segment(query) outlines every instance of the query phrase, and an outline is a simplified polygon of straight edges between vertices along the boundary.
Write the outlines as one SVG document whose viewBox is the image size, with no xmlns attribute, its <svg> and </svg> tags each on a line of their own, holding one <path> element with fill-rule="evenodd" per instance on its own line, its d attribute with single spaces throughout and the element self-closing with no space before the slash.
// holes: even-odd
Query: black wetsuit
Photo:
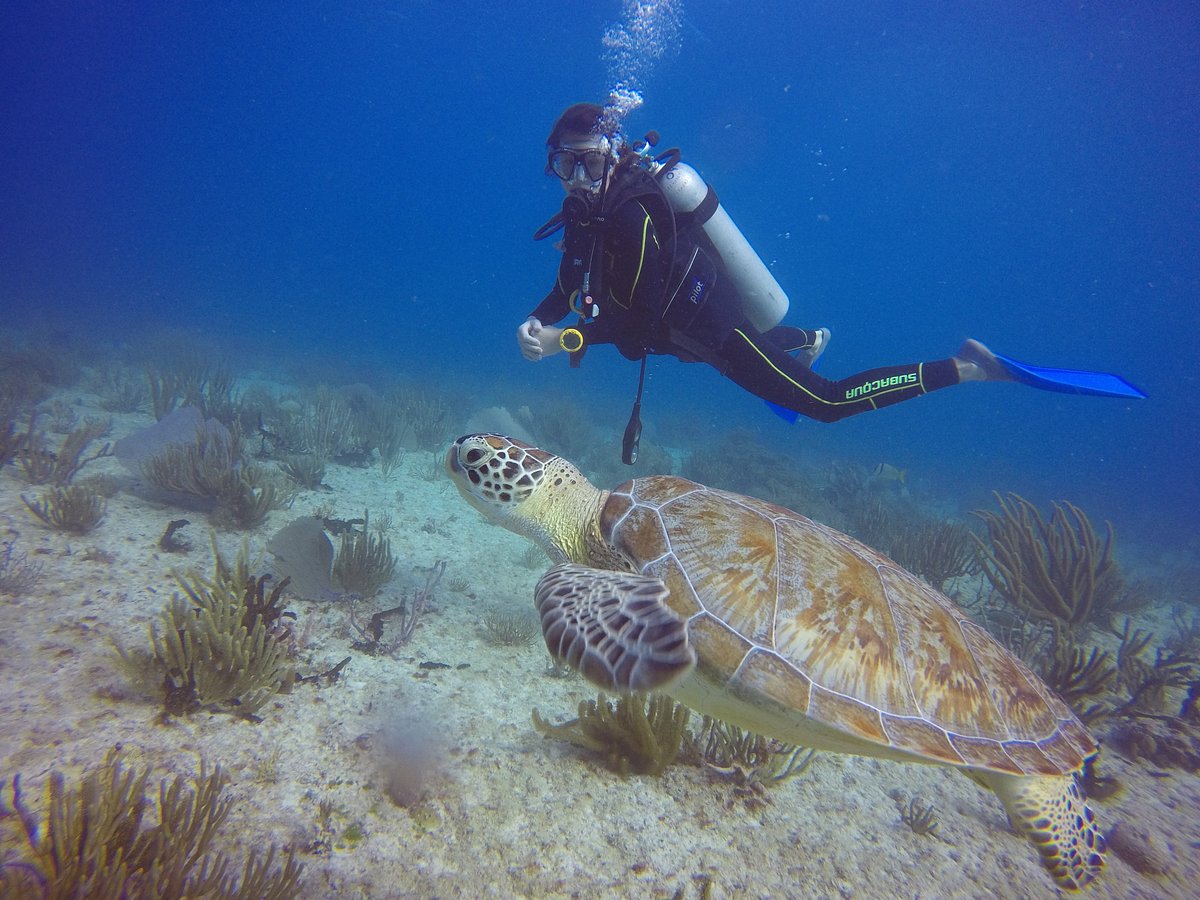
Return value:
<svg viewBox="0 0 1200 900">
<path fill-rule="evenodd" d="M 953 359 L 872 369 L 837 381 L 826 380 L 789 353 L 812 346 L 817 333 L 784 326 L 760 333 L 742 314 L 738 293 L 702 229 L 693 225 L 689 216 L 672 214 L 665 198 L 642 168 L 626 164 L 617 168 L 603 202 L 604 212 L 598 216 L 593 200 L 585 211 L 580 197 L 564 203 L 563 255 L 554 287 L 531 314 L 546 324 L 558 323 L 572 313 L 584 313 L 574 327 L 583 335 L 584 345 L 611 343 L 627 358 L 638 360 L 645 354 L 670 354 L 684 361 L 703 361 L 756 396 L 824 423 L 891 405 L 959 382 Z M 586 272 L 595 309 L 577 301 L 572 310 L 572 296 L 582 288 Z"/>
</svg>

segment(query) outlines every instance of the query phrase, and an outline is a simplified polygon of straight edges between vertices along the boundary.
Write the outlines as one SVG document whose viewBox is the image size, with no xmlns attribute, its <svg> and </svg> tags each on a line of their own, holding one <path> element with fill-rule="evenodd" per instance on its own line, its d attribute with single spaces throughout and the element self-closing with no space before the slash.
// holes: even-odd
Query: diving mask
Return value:
<svg viewBox="0 0 1200 900">
<path fill-rule="evenodd" d="M 597 182 L 603 178 L 608 162 L 608 154 L 605 149 L 597 147 L 575 149 L 563 147 L 551 150 L 548 157 L 546 173 L 553 173 L 566 183 L 576 179 L 577 173 L 581 166 L 588 182 Z"/>
</svg>

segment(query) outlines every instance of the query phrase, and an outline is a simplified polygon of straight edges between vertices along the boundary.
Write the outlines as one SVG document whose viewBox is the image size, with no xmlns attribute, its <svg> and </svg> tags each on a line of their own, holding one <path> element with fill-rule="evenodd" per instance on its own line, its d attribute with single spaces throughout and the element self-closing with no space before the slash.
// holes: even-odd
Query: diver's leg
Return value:
<svg viewBox="0 0 1200 900">
<path fill-rule="evenodd" d="M 773 342 L 787 353 L 791 354 L 801 363 L 811 368 L 827 347 L 832 334 L 828 328 L 804 329 L 783 325 L 779 325 L 761 335 L 765 338 Z"/>
<path fill-rule="evenodd" d="M 1012 376 L 985 345 L 975 339 L 968 339 L 960 347 L 955 359 L 961 381 L 1013 381 Z"/>
<path fill-rule="evenodd" d="M 960 382 L 958 368 L 954 358 L 873 369 L 836 381 L 822 378 L 752 328 L 736 328 L 719 350 L 724 362 L 721 373 L 745 389 L 766 400 L 822 422 L 833 422 L 859 413 L 892 405 Z"/>
</svg>

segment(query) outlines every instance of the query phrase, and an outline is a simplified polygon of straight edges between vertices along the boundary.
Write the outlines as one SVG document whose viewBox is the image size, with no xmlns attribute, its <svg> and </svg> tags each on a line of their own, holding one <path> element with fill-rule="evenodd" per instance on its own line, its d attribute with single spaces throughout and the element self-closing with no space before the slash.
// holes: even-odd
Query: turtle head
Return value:
<svg viewBox="0 0 1200 900">
<path fill-rule="evenodd" d="M 452 480 L 469 503 L 494 522 L 534 540 L 557 559 L 570 555 L 570 546 L 578 542 L 582 519 L 590 506 L 584 498 L 600 494 L 576 467 L 563 458 L 511 437 L 490 433 L 465 435 L 453 441 L 446 458 L 446 468 Z"/>
</svg>

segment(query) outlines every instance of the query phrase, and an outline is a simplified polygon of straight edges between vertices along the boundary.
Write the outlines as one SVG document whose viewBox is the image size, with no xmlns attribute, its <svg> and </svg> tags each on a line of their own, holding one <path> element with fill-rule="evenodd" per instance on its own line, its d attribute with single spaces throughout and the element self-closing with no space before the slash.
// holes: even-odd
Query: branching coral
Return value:
<svg viewBox="0 0 1200 900">
<path fill-rule="evenodd" d="M 221 364 L 210 370 L 200 359 L 174 359 L 171 367 L 163 370 L 147 369 L 146 375 L 150 393 L 152 407 L 156 420 L 160 420 L 178 407 L 191 406 L 201 411 L 205 418 L 213 418 L 231 426 L 238 417 L 239 401 L 234 392 L 234 377 L 227 365 Z"/>
<path fill-rule="evenodd" d="M 109 433 L 112 426 L 111 420 L 89 419 L 69 433 L 57 450 L 51 450 L 44 432 L 35 429 L 35 419 L 31 418 L 29 430 L 22 440 L 23 451 L 20 457 L 20 467 L 25 478 L 30 484 L 51 484 L 59 486 L 67 485 L 84 466 L 100 458 L 111 455 L 111 445 L 107 443 L 89 456 L 83 455 L 95 441 Z"/>
<path fill-rule="evenodd" d="M 0 467 L 9 464 L 24 446 L 25 442 L 25 436 L 19 433 L 16 428 L 16 423 L 14 419 L 9 418 L 0 422 Z"/>
<path fill-rule="evenodd" d="M 269 511 L 288 505 L 295 495 L 284 490 L 259 467 L 245 462 L 241 459 L 241 444 L 228 430 L 208 427 L 197 430 L 194 440 L 185 444 L 169 444 L 160 452 L 142 461 L 142 472 L 152 484 L 165 489 L 214 501 L 213 518 L 215 523 L 238 528 L 252 528 L 262 523 Z"/>
<path fill-rule="evenodd" d="M 448 438 L 446 421 L 451 409 L 446 399 L 425 392 L 419 392 L 415 390 L 397 394 L 396 402 L 404 412 L 405 422 L 414 444 L 421 449 L 436 449 L 444 446 Z"/>
<path fill-rule="evenodd" d="M 161 678 L 165 692 L 164 705 L 168 714 L 182 714 L 204 705 L 232 706 L 237 713 L 250 718 L 277 692 L 291 685 L 296 673 L 287 663 L 289 628 L 283 627 L 286 615 L 280 603 L 284 582 L 267 593 L 267 575 L 257 579 L 249 574 L 244 550 L 231 568 L 218 557 L 214 575 L 209 579 L 194 573 L 176 576 L 183 595 L 175 594 L 158 622 L 150 625 L 152 652 L 148 661 L 117 647 L 127 669 L 135 676 L 146 662 Z"/>
<path fill-rule="evenodd" d="M 1200 672 L 1200 655 L 1185 648 L 1156 648 L 1153 663 L 1146 662 L 1141 656 L 1153 639 L 1153 635 L 1145 631 L 1132 629 L 1131 620 L 1126 619 L 1118 656 L 1118 682 L 1129 698 L 1115 710 L 1116 714 L 1129 715 L 1156 714 L 1162 711 L 1166 705 L 1168 689 L 1188 688 Z"/>
<path fill-rule="evenodd" d="M 568 742 L 592 751 L 601 756 L 608 768 L 624 777 L 630 774 L 660 775 L 678 756 L 687 733 L 686 727 L 691 711 L 665 695 L 629 695 L 610 703 L 603 693 L 597 699 L 579 703 L 579 717 L 558 725 L 549 724 L 535 709 L 532 715 L 534 727 L 546 737 Z"/>
<path fill-rule="evenodd" d="M 97 390 L 100 396 L 99 405 L 110 412 L 130 413 L 138 411 L 147 403 L 148 397 L 147 385 L 143 378 L 122 367 L 105 369 L 101 375 Z"/>
<path fill-rule="evenodd" d="M 326 473 L 326 467 L 325 460 L 314 454 L 288 454 L 279 464 L 284 473 L 302 487 L 312 490 L 320 489 Z"/>
<path fill-rule="evenodd" d="M 691 746 L 701 764 L 709 771 L 742 784 L 777 783 L 802 774 L 807 770 L 817 751 L 802 746 L 783 743 L 705 715 L 700 729 L 691 739 Z"/>
<path fill-rule="evenodd" d="M 30 562 L 26 552 L 17 552 L 15 541 L 4 541 L 0 553 L 0 594 L 16 596 L 24 593 L 36 585 L 43 575 L 43 565 L 39 562 Z"/>
<path fill-rule="evenodd" d="M 393 577 L 397 561 L 391 550 L 390 541 L 385 537 L 372 533 L 369 527 L 369 517 L 365 513 L 363 530 L 352 529 L 342 535 L 339 547 L 332 565 L 333 582 L 344 591 L 370 597 L 378 593 Z"/>
<path fill-rule="evenodd" d="M 924 805 L 914 796 L 906 806 L 900 804 L 899 809 L 901 822 L 909 827 L 915 834 L 925 836 L 935 836 L 939 825 L 936 815 L 936 810 L 933 804 Z"/>
<path fill-rule="evenodd" d="M 323 388 L 317 391 L 314 402 L 306 408 L 300 423 L 301 443 L 308 452 L 321 459 L 336 459 L 349 452 L 360 450 L 356 434 L 356 417 L 346 401 L 331 390 Z"/>
<path fill-rule="evenodd" d="M 842 511 L 847 521 L 847 531 L 854 537 L 871 547 L 893 556 L 897 553 L 894 548 L 901 544 L 909 527 L 906 516 L 897 507 L 895 501 L 882 495 L 864 493 Z"/>
<path fill-rule="evenodd" d="M 40 499 L 34 501 L 22 495 L 21 499 L 29 510 L 46 525 L 57 530 L 79 535 L 86 533 L 98 525 L 106 513 L 107 504 L 93 486 L 81 485 L 53 486 L 42 494 Z"/>
<path fill-rule="evenodd" d="M 530 614 L 505 612 L 494 608 L 485 614 L 481 620 L 482 632 L 488 643 L 494 646 L 511 647 L 522 647 L 531 644 L 540 631 L 538 621 Z"/>
<path fill-rule="evenodd" d="M 922 578 L 937 590 L 944 590 L 947 580 L 970 573 L 976 564 L 972 531 L 963 523 L 950 520 L 926 520 L 910 527 L 899 529 L 894 533 L 888 552 L 897 563 Z"/>
<path fill-rule="evenodd" d="M 988 528 L 989 543 L 975 537 L 981 566 L 996 591 L 1009 602 L 1040 618 L 1058 620 L 1071 627 L 1080 626 L 1105 610 L 1119 594 L 1122 582 L 1112 555 L 1113 532 L 1111 524 L 1106 524 L 1106 537 L 1101 541 L 1086 515 L 1069 502 L 1054 505 L 1051 518 L 1047 521 L 1030 502 L 1013 493 L 1004 498 L 995 494 L 1002 512 L 976 511 Z"/>
<path fill-rule="evenodd" d="M 1062 696 L 1067 703 L 1074 708 L 1083 721 L 1091 723 L 1110 714 L 1112 708 L 1095 702 L 1084 708 L 1083 702 L 1101 696 L 1108 690 L 1117 675 L 1117 666 L 1113 664 L 1109 653 L 1093 645 L 1089 651 L 1078 645 L 1072 632 L 1056 622 L 1048 652 L 1032 662 L 1045 682 Z"/>
<path fill-rule="evenodd" d="M 220 767 L 210 770 L 202 759 L 199 775 L 187 780 L 181 776 L 160 782 L 155 826 L 142 827 L 153 804 L 146 794 L 148 772 L 125 767 L 113 752 L 109 754 L 102 769 L 86 775 L 79 786 L 68 791 L 63 774 L 53 771 L 47 784 L 47 819 L 43 828 L 23 801 L 19 776 L 14 778 L 12 805 L 22 825 L 27 845 L 25 859 L 0 865 L 0 894 L 17 897 L 62 898 L 248 898 L 288 898 L 298 889 L 302 867 L 290 850 L 281 869 L 274 866 L 276 848 L 272 845 L 262 859 L 252 849 L 239 878 L 226 854 L 212 850 L 212 839 L 229 814 L 232 801 L 221 796 L 228 779 Z"/>
<path fill-rule="evenodd" d="M 430 569 L 423 587 L 400 599 L 400 603 L 394 607 L 374 613 L 365 626 L 359 623 L 356 613 L 359 599 L 356 595 L 350 595 L 350 624 L 353 630 L 359 634 L 360 640 L 353 643 L 351 648 L 374 655 L 389 655 L 410 641 L 424 614 L 431 604 L 433 593 L 445 572 L 447 562 L 439 559 Z M 388 641 L 383 640 L 385 620 L 392 620 L 395 624 L 389 631 Z"/>
</svg>

